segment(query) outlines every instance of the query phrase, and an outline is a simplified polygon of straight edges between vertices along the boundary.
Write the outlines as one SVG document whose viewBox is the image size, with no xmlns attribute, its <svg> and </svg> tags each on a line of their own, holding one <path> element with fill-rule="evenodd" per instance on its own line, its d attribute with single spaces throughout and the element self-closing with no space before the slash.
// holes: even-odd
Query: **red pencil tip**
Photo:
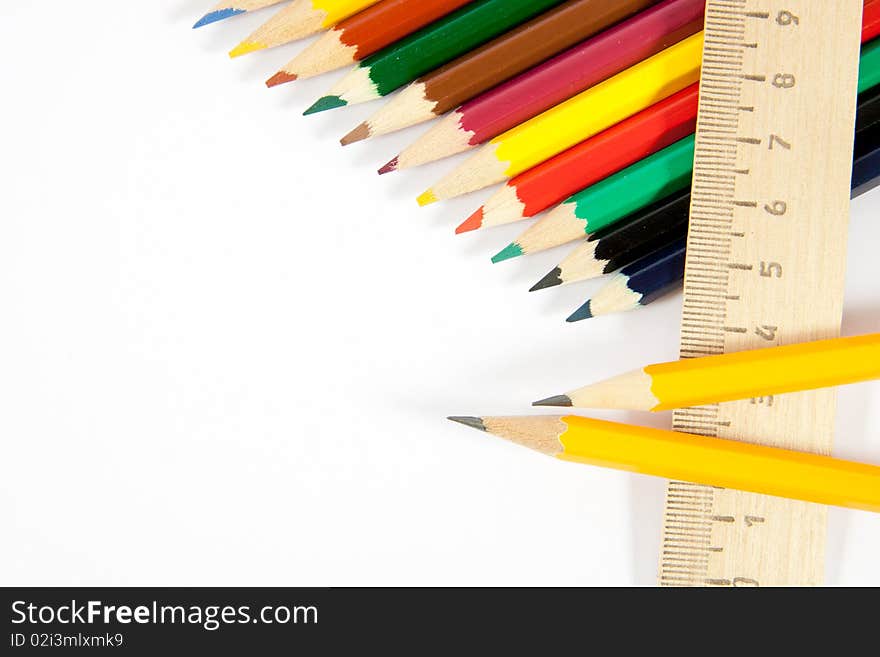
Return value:
<svg viewBox="0 0 880 657">
<path fill-rule="evenodd" d="M 266 81 L 266 86 L 271 88 L 282 84 L 291 82 L 296 80 L 298 76 L 293 74 L 290 74 L 284 71 L 280 71 Z"/>
<path fill-rule="evenodd" d="M 390 161 L 378 170 L 379 175 L 383 175 L 397 170 L 399 160 L 397 156 Z"/>
<path fill-rule="evenodd" d="M 477 211 L 472 214 L 469 218 L 456 228 L 455 233 L 460 234 L 478 229 L 482 227 L 483 215 L 483 209 L 481 206 Z"/>
</svg>

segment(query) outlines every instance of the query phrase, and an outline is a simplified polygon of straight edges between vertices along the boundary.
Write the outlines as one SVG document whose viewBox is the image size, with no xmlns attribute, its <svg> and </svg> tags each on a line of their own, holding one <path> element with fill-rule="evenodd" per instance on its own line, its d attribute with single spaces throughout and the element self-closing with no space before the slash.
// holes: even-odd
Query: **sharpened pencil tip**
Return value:
<svg viewBox="0 0 880 657">
<path fill-rule="evenodd" d="M 372 135 L 370 127 L 367 122 L 363 122 L 351 131 L 340 140 L 341 145 L 345 146 L 354 143 L 369 139 Z"/>
<path fill-rule="evenodd" d="M 460 234 L 476 230 L 482 227 L 483 217 L 484 216 L 483 207 L 481 207 L 476 211 L 454 230 L 456 234 Z"/>
<path fill-rule="evenodd" d="M 423 207 L 435 203 L 439 200 L 434 193 L 433 190 L 429 189 L 417 197 L 417 203 Z"/>
<path fill-rule="evenodd" d="M 399 157 L 395 157 L 383 166 L 378 170 L 379 175 L 383 175 L 391 172 L 396 171 L 399 163 Z"/>
<path fill-rule="evenodd" d="M 210 12 L 202 17 L 202 18 L 193 25 L 193 30 L 213 23 L 218 22 L 242 13 L 246 13 L 245 10 L 241 9 L 228 8 Z"/>
<path fill-rule="evenodd" d="M 486 428 L 481 418 L 468 416 L 451 416 L 446 419 L 485 432 Z"/>
<path fill-rule="evenodd" d="M 532 292 L 551 287 L 558 286 L 562 284 L 561 276 L 562 272 L 560 268 L 556 267 L 530 289 Z"/>
<path fill-rule="evenodd" d="M 288 73 L 285 71 L 279 71 L 265 82 L 266 86 L 270 88 L 294 81 L 299 77 L 297 75 Z"/>
<path fill-rule="evenodd" d="M 583 320 L 592 318 L 593 316 L 591 309 L 591 302 L 589 300 L 567 318 L 566 322 L 572 323 Z"/>
<path fill-rule="evenodd" d="M 302 114 L 309 115 L 345 106 L 349 103 L 340 97 L 330 95 L 332 96 L 325 96 L 319 99 Z"/>
<path fill-rule="evenodd" d="M 252 42 L 245 40 L 229 52 L 229 58 L 236 58 L 240 56 L 267 48 L 267 45 L 259 42 Z"/>
<path fill-rule="evenodd" d="M 572 407 L 572 400 L 566 395 L 557 395 L 539 401 L 533 402 L 532 406 L 539 407 Z"/>
<path fill-rule="evenodd" d="M 523 251 L 520 245 L 515 242 L 513 242 L 506 247 L 501 251 L 491 258 L 491 261 L 496 264 L 503 261 L 518 257 L 523 255 Z"/>
</svg>

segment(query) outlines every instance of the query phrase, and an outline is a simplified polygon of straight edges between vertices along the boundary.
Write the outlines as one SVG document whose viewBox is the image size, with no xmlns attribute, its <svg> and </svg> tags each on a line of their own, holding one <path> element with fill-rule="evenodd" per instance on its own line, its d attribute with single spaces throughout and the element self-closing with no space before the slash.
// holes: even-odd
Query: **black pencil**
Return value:
<svg viewBox="0 0 880 657">
<path fill-rule="evenodd" d="M 565 284 L 574 281 L 585 280 L 613 272 L 628 265 L 678 239 L 686 236 L 689 217 L 690 188 L 677 192 L 632 214 L 621 222 L 612 225 L 592 235 L 582 248 L 574 252 L 578 256 L 568 258 L 530 289 L 534 291 Z"/>
</svg>

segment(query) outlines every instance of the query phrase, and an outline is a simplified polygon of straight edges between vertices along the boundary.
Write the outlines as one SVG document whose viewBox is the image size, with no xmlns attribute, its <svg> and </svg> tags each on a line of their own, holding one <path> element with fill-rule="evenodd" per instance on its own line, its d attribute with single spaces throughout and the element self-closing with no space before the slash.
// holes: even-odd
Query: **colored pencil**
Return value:
<svg viewBox="0 0 880 657">
<path fill-rule="evenodd" d="M 686 239 L 684 237 L 625 267 L 590 299 L 568 317 L 567 322 L 575 322 L 613 313 L 629 311 L 648 304 L 681 287 L 685 271 Z M 860 131 L 856 140 L 852 182 L 853 199 L 880 185 L 880 120 Z M 577 276 L 576 262 L 572 259 L 578 255 L 576 251 L 569 256 L 571 263 L 564 261 L 557 267 L 562 284 L 574 282 Z"/>
<path fill-rule="evenodd" d="M 518 174 L 534 166 L 696 82 L 699 77 L 702 53 L 703 36 L 701 32 L 684 40 L 490 141 L 466 162 L 419 197 L 420 206 L 480 189 Z"/>
<path fill-rule="evenodd" d="M 512 179 L 456 229 L 456 233 L 505 224 L 538 214 L 592 184 L 694 132 L 698 107 L 698 85 L 695 84 L 617 125 Z M 877 43 L 864 46 L 862 57 L 864 63 L 860 68 L 860 84 L 870 86 L 877 84 L 870 78 L 880 76 L 880 50 Z M 865 6 L 865 26 L 880 25 L 880 0 L 873 0 Z M 863 40 L 871 38 L 871 30 L 865 30 Z"/>
<path fill-rule="evenodd" d="M 491 259 L 495 263 L 544 250 L 583 238 L 612 224 L 640 209 L 690 185 L 693 167 L 694 149 L 694 136 L 691 135 L 675 143 L 576 194 L 531 226 Z"/>
<path fill-rule="evenodd" d="M 252 11 L 280 3 L 283 0 L 225 0 L 220 2 L 209 12 L 202 17 L 199 21 L 194 24 L 193 29 L 197 28 L 220 21 L 224 20 L 233 16 Z"/>
<path fill-rule="evenodd" d="M 690 210 L 690 189 L 685 189 L 646 207 L 636 212 L 625 219 L 594 234 L 579 250 L 579 257 L 574 264 L 576 269 L 576 275 L 559 265 L 532 287 L 530 292 L 561 285 L 574 279 L 585 280 L 613 272 L 687 235 Z"/>
<path fill-rule="evenodd" d="M 267 86 L 272 87 L 301 78 L 307 78 L 356 63 L 472 1 L 471 0 L 382 0 L 371 7 L 341 22 L 304 50 L 267 81 Z"/>
<path fill-rule="evenodd" d="M 696 8 L 693 0 L 667 0 L 559 55 L 530 71 L 524 73 L 468 102 L 439 123 L 379 171 L 384 172 L 418 165 L 470 149 L 515 127 L 678 42 L 702 29 L 702 0 Z"/>
<path fill-rule="evenodd" d="M 699 99 L 699 84 L 694 84 L 664 100 L 533 168 L 511 179 L 455 230 L 460 233 L 509 223 L 534 216 L 578 192 L 694 133 Z"/>
<path fill-rule="evenodd" d="M 252 52 L 278 46 L 311 35 L 323 29 L 331 27 L 340 21 L 374 4 L 380 0 L 295 0 L 278 12 L 237 46 L 229 53 L 230 57 L 236 57 Z"/>
<path fill-rule="evenodd" d="M 837 338 L 681 360 L 651 365 L 558 395 L 534 402 L 535 406 L 573 407 L 649 411 L 654 412 L 719 403 L 768 395 L 775 395 L 845 385 L 880 378 L 880 332 L 855 337 Z"/>
<path fill-rule="evenodd" d="M 625 267 L 594 295 L 567 318 L 567 322 L 571 323 L 606 315 L 629 311 L 648 304 L 681 287 L 684 277 L 686 257 L 686 238 L 682 238 Z"/>
<path fill-rule="evenodd" d="M 367 58 L 307 110 L 308 114 L 376 99 L 389 94 L 404 85 L 541 13 L 560 4 L 564 0 L 478 0 Z"/>
<path fill-rule="evenodd" d="M 436 118 L 481 93 L 540 63 L 587 38 L 648 7 L 659 0 L 570 0 L 467 54 L 416 80 L 375 114 L 342 139 L 343 145 L 378 135 L 385 134 Z M 696 4 L 702 4 L 703 0 L 691 0 Z"/>
<path fill-rule="evenodd" d="M 492 259 L 494 263 L 527 254 L 533 253 L 576 240 L 599 230 L 675 191 L 684 190 L 691 182 L 694 140 L 692 135 L 573 195 L 547 215 L 532 225 Z M 880 62 L 880 52 L 875 48 L 866 51 L 865 64 L 860 66 L 859 87 L 860 92 L 875 79 L 876 69 L 871 65 Z M 585 246 L 582 255 L 588 261 L 590 246 Z"/>
<path fill-rule="evenodd" d="M 723 488 L 735 489 L 823 504 L 880 512 L 880 467 L 825 456 L 750 443 L 622 424 L 570 415 L 566 416 L 499 417 L 449 417 L 454 421 L 562 460 Z"/>
</svg>

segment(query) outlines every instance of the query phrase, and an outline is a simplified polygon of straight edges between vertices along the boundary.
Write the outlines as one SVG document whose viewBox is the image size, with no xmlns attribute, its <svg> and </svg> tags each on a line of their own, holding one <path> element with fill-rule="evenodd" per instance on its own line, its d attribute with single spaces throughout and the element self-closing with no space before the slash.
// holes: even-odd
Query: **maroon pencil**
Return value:
<svg viewBox="0 0 880 657">
<path fill-rule="evenodd" d="M 700 31 L 704 20 L 705 0 L 667 0 L 615 26 L 462 105 L 381 169 L 382 173 L 426 163 L 464 151 L 483 143 L 680 41 Z"/>
</svg>

